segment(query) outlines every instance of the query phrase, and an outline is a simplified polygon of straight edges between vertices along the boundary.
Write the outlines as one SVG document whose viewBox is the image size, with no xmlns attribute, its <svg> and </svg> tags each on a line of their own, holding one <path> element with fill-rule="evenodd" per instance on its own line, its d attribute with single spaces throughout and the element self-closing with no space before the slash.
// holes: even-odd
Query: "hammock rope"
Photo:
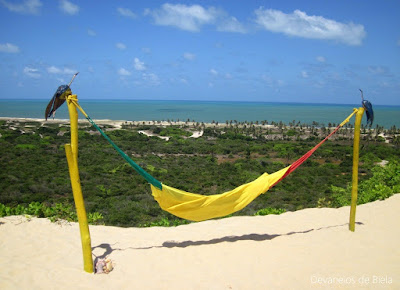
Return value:
<svg viewBox="0 0 400 290">
<path fill-rule="evenodd" d="M 155 178 L 147 172 L 135 162 L 124 152 L 114 143 L 96 123 L 92 120 L 75 100 L 71 100 L 74 104 L 82 113 L 95 129 L 99 131 L 102 136 L 107 140 L 120 155 L 124 160 L 126 160 L 131 167 L 151 184 L 157 188 L 162 189 L 162 183 Z"/>
<path fill-rule="evenodd" d="M 297 168 L 304 162 L 326 141 L 351 119 L 351 117 L 359 111 L 355 107 L 352 113 L 325 138 L 305 154 L 289 166 L 271 174 L 265 173 L 253 181 L 242 185 L 230 191 L 224 193 L 212 195 L 202 195 L 183 191 L 163 184 L 152 176 L 136 163 L 113 142 L 104 132 L 86 113 L 80 106 L 76 100 L 70 99 L 92 125 L 114 148 L 131 166 L 137 172 L 150 183 L 153 197 L 159 204 L 162 209 L 176 216 L 193 221 L 201 221 L 228 215 L 244 208 L 261 194 L 265 193 Z"/>
<path fill-rule="evenodd" d="M 343 126 L 347 123 L 348 123 L 352 116 L 358 112 L 358 109 L 354 108 L 352 113 L 341 123 L 328 135 L 320 142 L 316 145 L 310 150 L 301 157 L 291 164 L 288 170 L 281 179 L 276 182 L 272 187 L 274 186 L 287 176 L 296 169 L 312 155 L 319 147 L 333 135 Z"/>
</svg>

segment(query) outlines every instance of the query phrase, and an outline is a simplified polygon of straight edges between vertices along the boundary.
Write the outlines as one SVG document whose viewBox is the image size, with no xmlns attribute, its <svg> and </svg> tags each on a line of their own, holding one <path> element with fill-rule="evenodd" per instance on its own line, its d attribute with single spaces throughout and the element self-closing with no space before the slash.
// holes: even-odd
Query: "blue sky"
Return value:
<svg viewBox="0 0 400 290">
<path fill-rule="evenodd" d="M 0 0 L 0 99 L 39 98 L 50 99 L 58 86 L 67 83 L 75 72 L 80 71 L 72 86 L 72 90 L 81 99 L 151 99 L 174 100 L 210 100 L 357 104 L 361 101 L 358 88 L 364 89 L 364 96 L 374 104 L 400 105 L 400 1 L 372 1 L 319 1 L 179 1 L 90 1 Z"/>
</svg>

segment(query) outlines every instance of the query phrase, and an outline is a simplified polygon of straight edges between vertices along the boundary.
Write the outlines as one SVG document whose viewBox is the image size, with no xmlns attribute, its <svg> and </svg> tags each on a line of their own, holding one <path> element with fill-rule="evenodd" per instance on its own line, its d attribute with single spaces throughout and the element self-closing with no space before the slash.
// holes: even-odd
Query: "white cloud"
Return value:
<svg viewBox="0 0 400 290">
<path fill-rule="evenodd" d="M 218 72 L 216 70 L 212 68 L 212 70 L 211 68 L 209 72 L 213 75 L 216 76 L 218 75 Z"/>
<path fill-rule="evenodd" d="M 15 12 L 23 14 L 39 14 L 40 10 L 40 8 L 42 5 L 41 1 L 37 0 L 26 0 L 20 4 L 16 4 L 3 0 L 0 1 L 7 9 L 8 9 L 13 12 Z"/>
<path fill-rule="evenodd" d="M 65 68 L 61 69 L 55 66 L 51 66 L 47 68 L 47 72 L 51 74 L 65 74 L 72 75 L 76 73 L 76 70 L 68 69 L 70 68 Z"/>
<path fill-rule="evenodd" d="M 363 25 L 351 23 L 341 23 L 331 19 L 327 19 L 321 16 L 309 16 L 304 12 L 297 10 L 290 14 L 286 14 L 283 12 L 278 10 L 258 8 L 260 9 L 255 10 L 256 17 L 256 21 L 260 26 L 269 31 L 281 33 L 291 36 L 313 39 L 318 39 L 335 40 L 350 45 L 361 45 L 362 41 L 366 34 Z"/>
<path fill-rule="evenodd" d="M 62 73 L 62 70 L 54 66 L 51 66 L 47 68 L 48 73 L 54 74 L 58 74 Z"/>
<path fill-rule="evenodd" d="M 326 58 L 322 56 L 317 56 L 316 59 L 318 62 L 324 63 L 326 60 Z"/>
<path fill-rule="evenodd" d="M 68 82 L 66 81 L 62 78 L 55 78 L 60 82 L 58 83 L 65 84 Z"/>
<path fill-rule="evenodd" d="M 151 54 L 151 49 L 146 47 L 144 47 L 141 49 L 143 53 L 147 54 Z"/>
<path fill-rule="evenodd" d="M 89 36 L 96 36 L 97 35 L 95 31 L 91 29 L 88 29 L 87 32 Z"/>
<path fill-rule="evenodd" d="M 147 9 L 145 13 L 147 15 L 149 14 L 153 17 L 155 24 L 159 25 L 168 26 L 174 26 L 180 29 L 195 32 L 199 31 L 201 26 L 206 24 L 210 24 L 215 22 L 218 13 L 216 9 L 212 7 L 206 9 L 199 5 L 192 5 L 190 6 L 182 4 L 174 4 L 164 3 L 161 8 L 152 11 Z"/>
<path fill-rule="evenodd" d="M 38 69 L 33 68 L 29 67 L 26 67 L 23 69 L 23 73 L 29 77 L 34 78 L 40 78 L 41 76 Z"/>
<path fill-rule="evenodd" d="M 61 0 L 60 2 L 60 6 L 59 6 L 61 10 L 65 13 L 70 15 L 74 15 L 78 14 L 80 9 L 78 5 L 72 3 L 72 2 L 65 0 Z"/>
<path fill-rule="evenodd" d="M 16 53 L 20 52 L 20 51 L 19 47 L 13 44 L 9 43 L 4 43 L 6 44 L 0 44 L 0 52 L 11 53 Z"/>
<path fill-rule="evenodd" d="M 184 58 L 188 60 L 194 60 L 196 57 L 196 55 L 191 53 L 185 52 L 183 55 Z"/>
<path fill-rule="evenodd" d="M 117 48 L 121 50 L 125 50 L 127 48 L 125 44 L 123 43 L 119 43 L 121 42 L 117 43 L 116 42 L 116 46 L 115 44 L 116 48 Z"/>
<path fill-rule="evenodd" d="M 301 71 L 301 76 L 304 78 L 308 78 L 309 76 L 307 71 Z"/>
<path fill-rule="evenodd" d="M 145 66 L 144 62 L 141 61 L 137 58 L 135 58 L 134 61 L 134 68 L 139 71 L 143 71 L 146 70 L 146 66 Z"/>
<path fill-rule="evenodd" d="M 268 76 L 263 74 L 261 77 L 263 81 L 264 81 L 270 86 L 272 86 L 273 82 L 272 78 Z"/>
<path fill-rule="evenodd" d="M 122 76 L 127 76 L 131 75 L 131 72 L 125 69 L 125 68 L 121 68 L 118 70 L 118 74 Z"/>
<path fill-rule="evenodd" d="M 281 87 L 285 84 L 283 80 L 276 80 L 271 77 L 267 75 L 263 74 L 261 77 L 262 80 L 270 87 Z"/>
<path fill-rule="evenodd" d="M 232 79 L 233 77 L 230 73 L 226 73 L 225 76 L 226 79 Z"/>
<path fill-rule="evenodd" d="M 383 66 L 369 66 L 368 69 L 369 72 L 375 75 L 390 75 L 390 72 L 388 68 Z"/>
<path fill-rule="evenodd" d="M 179 81 L 184 84 L 188 84 L 188 81 L 184 78 L 180 78 Z"/>
<path fill-rule="evenodd" d="M 66 68 L 64 68 L 63 73 L 65 74 L 69 74 L 73 75 L 78 72 L 75 70 L 70 69 Z"/>
<path fill-rule="evenodd" d="M 218 24 L 217 29 L 218 31 L 231 32 L 245 33 L 247 32 L 243 25 L 234 17 L 228 17 L 223 20 Z"/>
<path fill-rule="evenodd" d="M 320 80 L 318 81 L 313 83 L 313 87 L 320 88 L 325 88 L 326 84 L 326 82 L 322 80 Z"/>
<path fill-rule="evenodd" d="M 127 8 L 125 8 L 119 7 L 118 9 L 117 7 L 117 12 L 122 16 L 134 19 L 138 16 L 134 13 L 134 12 Z"/>
<path fill-rule="evenodd" d="M 173 26 L 183 30 L 194 32 L 200 31 L 201 27 L 205 25 L 215 25 L 217 31 L 226 32 L 234 32 L 245 33 L 247 32 L 243 25 L 234 17 L 230 16 L 223 10 L 212 6 L 207 8 L 200 5 L 196 5 L 175 4 L 165 3 L 158 9 L 150 10 L 152 9 L 145 9 L 144 15 L 150 15 L 153 19 L 155 24 L 165 26 Z"/>
<path fill-rule="evenodd" d="M 151 84 L 152 85 L 159 85 L 160 83 L 159 77 L 156 74 L 152 73 L 143 73 L 142 76 L 143 80 Z"/>
<path fill-rule="evenodd" d="M 381 82 L 380 81 L 379 86 L 386 88 L 390 87 L 390 84 L 387 82 Z"/>
</svg>

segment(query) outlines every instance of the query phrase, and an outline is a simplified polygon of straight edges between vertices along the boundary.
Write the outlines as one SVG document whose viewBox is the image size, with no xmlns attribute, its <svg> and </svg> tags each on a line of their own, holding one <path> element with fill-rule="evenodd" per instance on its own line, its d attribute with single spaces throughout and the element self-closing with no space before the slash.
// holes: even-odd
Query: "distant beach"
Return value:
<svg viewBox="0 0 400 290">
<path fill-rule="evenodd" d="M 190 121 L 210 123 L 214 121 L 221 123 L 228 121 L 249 122 L 263 121 L 288 123 L 293 121 L 308 124 L 315 122 L 320 126 L 327 126 L 334 123 L 339 123 L 351 112 L 354 107 L 360 107 L 360 104 L 352 105 L 322 104 L 243 102 L 178 101 L 144 100 L 80 100 L 80 104 L 93 119 L 106 119 L 111 120 L 138 121 L 142 120 L 149 121 Z M 2 99 L 0 103 L 0 117 L 35 118 L 44 119 L 44 112 L 49 100 L 10 100 Z M 374 126 L 378 125 L 388 129 L 394 125 L 400 128 L 400 106 L 378 106 L 374 106 L 375 116 Z M 67 105 L 63 105 L 56 113 L 56 119 L 68 119 Z"/>
</svg>

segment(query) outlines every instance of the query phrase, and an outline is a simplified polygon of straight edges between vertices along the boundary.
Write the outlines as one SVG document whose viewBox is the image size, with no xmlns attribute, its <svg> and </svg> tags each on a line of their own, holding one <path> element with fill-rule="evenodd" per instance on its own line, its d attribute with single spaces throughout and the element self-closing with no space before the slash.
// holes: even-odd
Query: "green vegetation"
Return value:
<svg viewBox="0 0 400 290">
<path fill-rule="evenodd" d="M 258 215 L 261 216 L 269 215 L 271 214 L 278 215 L 283 213 L 287 211 L 286 210 L 281 208 L 272 208 L 268 207 L 270 208 L 265 208 L 257 211 L 255 214 L 257 217 Z"/>
<path fill-rule="evenodd" d="M 391 196 L 395 193 L 400 193 L 400 163 L 394 160 L 384 167 L 378 166 L 372 168 L 372 176 L 370 179 L 364 180 L 358 185 L 358 195 L 357 204 L 362 204 L 377 200 L 385 199 Z M 345 188 L 332 186 L 332 205 L 339 207 L 342 206 L 350 205 L 351 197 L 351 184 L 349 183 Z"/>
<path fill-rule="evenodd" d="M 254 179 L 265 172 L 274 172 L 289 164 L 304 154 L 322 139 L 328 132 L 330 128 L 318 128 L 316 124 L 310 125 L 293 122 L 288 126 L 280 122 L 274 123 L 275 127 L 267 127 L 265 121 L 253 124 L 228 121 L 222 127 L 214 124 L 207 126 L 199 123 L 164 126 L 158 124 L 148 125 L 125 124 L 120 131 L 106 125 L 109 137 L 136 162 L 163 183 L 183 190 L 204 194 L 215 194 L 225 192 Z M 0 171 L 0 212 L 7 214 L 25 214 L 74 220 L 74 205 L 64 148 L 64 144 L 70 142 L 69 125 L 49 123 L 44 124 L 2 121 L 0 125 L 0 161 L 2 165 Z M 89 124 L 80 123 L 79 138 L 79 164 L 82 188 L 87 212 L 92 213 L 93 221 L 116 226 L 172 226 L 188 222 L 162 211 L 152 196 L 148 185 Z M 338 207 L 348 204 L 352 165 L 352 128 L 346 126 L 316 151 L 313 156 L 287 178 L 259 197 L 247 207 L 233 215 L 277 214 L 282 212 L 320 206 Z M 400 154 L 398 138 L 399 130 L 395 128 L 388 130 L 378 127 L 372 131 L 363 127 L 360 155 L 360 184 L 359 202 L 366 202 L 387 197 L 396 192 L 400 192 L 399 171 Z M 164 135 L 172 137 L 168 141 L 138 133 L 138 130 L 148 130 L 160 136 Z M 203 130 L 203 137 L 195 139 L 187 137 L 197 130 Z M 379 136 L 383 132 L 392 143 L 380 142 Z M 390 161 L 384 168 L 376 164 L 382 160 Z M 29 207 L 41 208 L 36 215 Z M 54 208 L 52 215 L 48 214 L 51 210 L 47 208 Z"/>
<path fill-rule="evenodd" d="M 15 215 L 26 215 L 40 217 L 44 217 L 48 218 L 53 222 L 61 220 L 65 220 L 71 222 L 73 221 L 76 222 L 78 221 L 77 217 L 76 212 L 70 204 L 57 203 L 53 206 L 49 206 L 44 203 L 32 202 L 26 207 L 20 204 L 15 207 L 10 207 L 0 203 L 0 217 Z M 94 213 L 88 213 L 87 216 L 89 224 L 100 224 L 103 218 L 102 214 L 96 212 Z"/>
<path fill-rule="evenodd" d="M 140 224 L 139 227 L 152 227 L 156 226 L 163 227 L 169 227 L 181 225 L 190 223 L 189 221 L 177 218 L 172 219 L 172 220 L 166 217 L 157 221 L 153 221 L 149 223 Z"/>
</svg>

